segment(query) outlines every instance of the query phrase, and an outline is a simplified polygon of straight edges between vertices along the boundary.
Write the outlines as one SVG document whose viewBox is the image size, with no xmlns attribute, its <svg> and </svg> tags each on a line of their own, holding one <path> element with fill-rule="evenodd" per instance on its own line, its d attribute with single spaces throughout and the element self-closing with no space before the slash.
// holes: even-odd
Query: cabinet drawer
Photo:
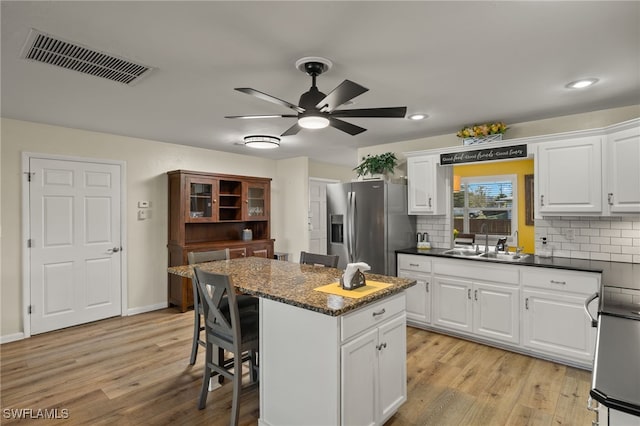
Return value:
<svg viewBox="0 0 640 426">
<path fill-rule="evenodd" d="M 363 331 L 384 321 L 405 310 L 405 292 L 401 293 L 355 311 L 344 316 L 341 323 L 341 337 L 343 342 L 357 335 Z"/>
<path fill-rule="evenodd" d="M 594 273 L 538 268 L 527 268 L 522 270 L 522 282 L 525 286 L 586 294 L 590 294 L 599 290 L 600 274 Z"/>
<path fill-rule="evenodd" d="M 431 259 L 425 256 L 402 254 L 398 254 L 398 270 L 404 270 L 422 272 L 427 272 L 427 273 L 431 271 Z"/>
</svg>

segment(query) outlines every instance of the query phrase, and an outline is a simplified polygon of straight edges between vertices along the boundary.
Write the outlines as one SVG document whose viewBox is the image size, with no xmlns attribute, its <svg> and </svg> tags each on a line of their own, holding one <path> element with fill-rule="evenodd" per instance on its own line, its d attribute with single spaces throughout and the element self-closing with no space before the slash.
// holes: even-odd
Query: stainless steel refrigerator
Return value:
<svg viewBox="0 0 640 426">
<path fill-rule="evenodd" d="M 370 272 L 394 276 L 396 275 L 396 259 L 395 250 L 415 246 L 416 236 L 415 216 L 409 216 L 407 210 L 407 186 L 379 180 L 327 185 L 328 254 L 339 254 L 339 268 L 345 268 L 347 263 L 365 262 L 371 266 Z"/>
</svg>

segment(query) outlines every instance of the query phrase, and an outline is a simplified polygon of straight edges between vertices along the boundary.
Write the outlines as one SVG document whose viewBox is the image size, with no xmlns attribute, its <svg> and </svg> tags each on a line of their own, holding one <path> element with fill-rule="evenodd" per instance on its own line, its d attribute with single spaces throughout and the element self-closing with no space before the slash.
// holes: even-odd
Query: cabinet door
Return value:
<svg viewBox="0 0 640 426">
<path fill-rule="evenodd" d="M 592 362 L 594 354 L 596 329 L 592 328 L 583 306 L 587 296 L 570 295 L 560 293 L 523 289 L 524 316 L 523 337 L 524 346 L 573 360 Z"/>
<path fill-rule="evenodd" d="M 269 189 L 270 185 L 267 183 L 243 182 L 243 201 L 244 205 L 243 212 L 243 218 L 245 221 L 254 220 L 268 220 L 270 215 L 269 210 L 270 206 L 269 193 Z"/>
<path fill-rule="evenodd" d="M 468 281 L 450 278 L 433 277 L 433 323 L 440 326 L 461 331 L 468 332 L 472 332 L 472 301 L 471 297 L 472 287 L 472 283 Z"/>
<path fill-rule="evenodd" d="M 608 136 L 604 153 L 607 158 L 607 201 L 610 213 L 640 213 L 640 126 L 615 133 Z"/>
<path fill-rule="evenodd" d="M 478 283 L 474 283 L 473 300 L 474 298 L 473 315 L 473 328 L 475 334 L 487 337 L 493 340 L 498 340 L 518 344 L 519 342 L 519 287 L 492 284 Z"/>
<path fill-rule="evenodd" d="M 601 139 L 599 136 L 539 144 L 538 155 L 536 159 L 537 169 L 535 176 L 538 198 L 537 203 L 540 214 L 545 215 L 557 213 L 596 213 L 602 211 Z"/>
<path fill-rule="evenodd" d="M 408 214 L 432 214 L 436 215 L 444 214 L 445 203 L 444 193 L 447 189 L 444 177 L 444 170 L 440 170 L 438 163 L 438 157 L 434 155 L 429 156 L 409 157 L 407 160 L 408 184 Z"/>
<path fill-rule="evenodd" d="M 214 222 L 218 220 L 217 202 L 218 186 L 218 181 L 215 179 L 192 176 L 187 176 L 185 180 L 186 182 L 186 192 L 185 203 L 187 203 L 185 210 L 185 222 Z"/>
<path fill-rule="evenodd" d="M 406 290 L 406 315 L 408 319 L 425 324 L 431 323 L 431 276 L 427 274 L 413 272 L 411 271 L 400 270 L 398 276 L 404 278 L 416 279 L 416 285 L 411 287 Z"/>
<path fill-rule="evenodd" d="M 377 387 L 379 382 L 378 370 L 378 328 L 374 329 L 342 346 L 341 351 L 341 359 L 342 421 L 342 425 L 375 425 L 378 417 L 376 402 L 378 395 Z"/>
<path fill-rule="evenodd" d="M 377 352 L 378 352 L 379 378 L 379 407 L 380 405 L 378 424 L 382 424 L 397 411 L 397 409 L 407 400 L 406 366 L 406 319 L 405 314 L 382 325 L 379 328 Z"/>
</svg>

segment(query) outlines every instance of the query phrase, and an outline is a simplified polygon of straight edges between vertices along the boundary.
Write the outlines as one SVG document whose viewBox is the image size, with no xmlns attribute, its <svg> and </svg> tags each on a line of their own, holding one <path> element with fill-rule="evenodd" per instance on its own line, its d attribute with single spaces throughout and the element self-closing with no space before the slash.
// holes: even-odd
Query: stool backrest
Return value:
<svg viewBox="0 0 640 426">
<path fill-rule="evenodd" d="M 336 268 L 338 264 L 339 260 L 339 255 L 326 255 L 322 254 L 312 253 L 301 251 L 300 258 L 300 263 L 302 264 L 319 265 L 327 267 L 331 267 Z"/>
</svg>

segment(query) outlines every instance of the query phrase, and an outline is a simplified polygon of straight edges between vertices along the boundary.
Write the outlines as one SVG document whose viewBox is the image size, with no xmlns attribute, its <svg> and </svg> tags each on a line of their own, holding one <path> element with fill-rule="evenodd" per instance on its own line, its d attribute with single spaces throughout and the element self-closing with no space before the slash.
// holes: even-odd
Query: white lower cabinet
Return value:
<svg viewBox="0 0 640 426">
<path fill-rule="evenodd" d="M 599 274 L 568 271 L 531 271 L 527 269 L 522 274 L 523 284 L 523 346 L 554 356 L 558 356 L 568 360 L 591 364 L 594 356 L 596 336 L 596 329 L 591 326 L 589 319 L 584 310 L 584 301 L 593 293 L 599 290 Z"/>
<path fill-rule="evenodd" d="M 341 390 L 342 398 L 341 425 L 382 425 L 406 400 L 407 393 L 406 384 L 406 317 L 403 306 L 399 305 L 402 309 L 398 311 L 396 304 L 378 304 L 359 318 L 346 316 L 343 322 L 343 336 L 354 336 L 343 342 L 341 349 Z M 398 300 L 404 305 L 404 297 Z M 366 318 L 374 321 L 366 322 Z"/>
<path fill-rule="evenodd" d="M 411 255 L 400 255 L 398 258 L 398 277 L 407 278 L 416 280 L 416 285 L 411 287 L 406 290 L 406 313 L 408 321 L 423 324 L 429 324 L 431 321 L 431 296 L 432 292 L 431 277 L 431 261 L 427 256 Z"/>
<path fill-rule="evenodd" d="M 519 289 L 513 286 L 474 282 L 461 279 L 436 277 L 434 279 L 434 324 L 494 340 L 518 344 L 519 340 Z"/>
<path fill-rule="evenodd" d="M 600 284 L 600 274 L 596 273 L 511 264 L 502 264 L 461 259 L 449 259 L 427 256 L 398 254 L 399 276 L 411 277 L 424 284 L 412 287 L 407 293 L 407 318 L 411 319 L 410 324 L 476 339 L 488 343 L 495 343 L 502 347 L 582 367 L 591 368 L 593 362 L 596 332 L 584 310 L 584 303 L 590 295 L 598 291 Z M 415 271 L 424 267 L 426 261 L 430 261 L 428 271 Z M 594 302 L 590 308 L 594 317 L 596 307 Z M 420 263 L 420 257 L 427 259 Z"/>
<path fill-rule="evenodd" d="M 479 283 L 474 283 L 474 304 L 473 331 L 477 335 L 504 342 L 518 344 L 520 340 L 519 331 L 519 314 L 520 310 L 519 295 L 520 290 L 516 287 L 504 285 Z"/>
<path fill-rule="evenodd" d="M 447 278 L 436 276 L 434 279 L 434 288 L 433 311 L 434 314 L 433 323 L 440 326 L 465 332 L 472 332 L 472 306 L 470 297 L 472 282 L 454 278 Z"/>
</svg>

